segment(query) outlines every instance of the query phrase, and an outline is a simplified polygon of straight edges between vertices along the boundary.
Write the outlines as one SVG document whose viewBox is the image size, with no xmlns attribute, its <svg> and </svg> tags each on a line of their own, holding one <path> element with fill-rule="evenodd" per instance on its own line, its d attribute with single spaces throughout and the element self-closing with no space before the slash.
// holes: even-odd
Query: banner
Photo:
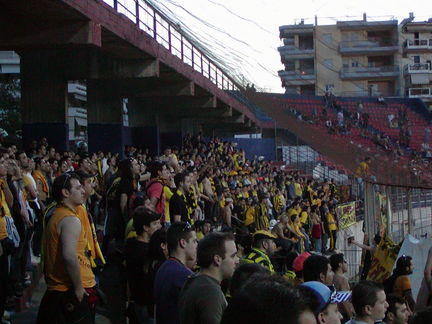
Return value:
<svg viewBox="0 0 432 324">
<path fill-rule="evenodd" d="M 403 255 L 407 255 L 412 257 L 412 261 L 414 265 L 414 269 L 413 273 L 409 277 L 411 282 L 412 294 L 415 301 L 416 299 L 416 309 L 420 309 L 420 308 L 425 306 L 429 295 L 429 290 L 424 279 L 424 270 L 426 263 L 429 249 L 432 247 L 432 240 L 426 239 L 419 240 L 408 234 L 405 238 L 401 248 L 399 252 L 398 257 Z"/>
<path fill-rule="evenodd" d="M 376 248 L 373 257 L 370 269 L 368 273 L 367 280 L 370 280 L 378 282 L 382 282 L 391 275 L 398 253 L 400 249 L 400 246 L 395 244 L 391 239 L 386 236 L 384 236 Z"/>
<path fill-rule="evenodd" d="M 351 202 L 347 203 L 341 204 L 336 207 L 336 213 L 338 217 L 339 226 L 339 230 L 342 230 L 347 228 L 356 223 L 355 206 L 355 202 Z"/>
</svg>

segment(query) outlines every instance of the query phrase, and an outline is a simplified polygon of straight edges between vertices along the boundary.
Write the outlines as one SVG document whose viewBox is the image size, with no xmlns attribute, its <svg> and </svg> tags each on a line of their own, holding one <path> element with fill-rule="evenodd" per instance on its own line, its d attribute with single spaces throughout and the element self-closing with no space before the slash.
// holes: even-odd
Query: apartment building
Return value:
<svg viewBox="0 0 432 324">
<path fill-rule="evenodd" d="M 424 22 L 414 22 L 412 14 L 409 18 L 401 22 L 401 28 L 402 54 L 403 77 L 402 81 L 405 96 L 412 98 L 421 98 L 430 108 L 432 105 L 432 18 Z"/>
<path fill-rule="evenodd" d="M 305 24 L 303 20 L 298 24 L 282 26 L 279 29 L 283 45 L 278 48 L 284 68 L 278 73 L 286 93 L 295 94 L 302 94 L 323 95 L 327 90 L 331 90 L 334 94 L 342 96 L 397 96 L 420 97 L 427 100 L 432 98 L 432 72 L 431 68 L 432 46 L 432 22 L 415 22 L 412 14 L 400 23 L 394 19 L 375 21 L 368 21 L 365 13 L 362 20 L 339 21 L 331 25 L 317 25 L 317 17 L 314 24 Z"/>
</svg>

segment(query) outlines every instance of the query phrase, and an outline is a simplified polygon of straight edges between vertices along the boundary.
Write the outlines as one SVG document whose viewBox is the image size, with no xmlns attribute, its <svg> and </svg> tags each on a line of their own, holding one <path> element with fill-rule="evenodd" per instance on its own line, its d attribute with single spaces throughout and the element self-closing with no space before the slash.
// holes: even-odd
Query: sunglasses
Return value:
<svg viewBox="0 0 432 324">
<path fill-rule="evenodd" d="M 72 176 L 72 174 L 68 172 L 63 174 L 65 177 L 65 179 L 62 186 L 62 189 L 65 188 L 67 182 Z"/>
<path fill-rule="evenodd" d="M 187 221 L 182 229 L 182 232 L 190 231 L 191 227 L 191 226 Z"/>
</svg>

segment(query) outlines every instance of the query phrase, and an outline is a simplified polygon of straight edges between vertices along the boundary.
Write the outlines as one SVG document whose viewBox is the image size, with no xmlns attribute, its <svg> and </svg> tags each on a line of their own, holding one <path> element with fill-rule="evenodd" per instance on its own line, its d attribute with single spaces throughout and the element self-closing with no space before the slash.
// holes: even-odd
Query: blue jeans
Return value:
<svg viewBox="0 0 432 324">
<path fill-rule="evenodd" d="M 314 245 L 314 251 L 319 252 L 321 252 L 322 244 L 321 238 L 315 238 L 313 239 Z"/>
</svg>

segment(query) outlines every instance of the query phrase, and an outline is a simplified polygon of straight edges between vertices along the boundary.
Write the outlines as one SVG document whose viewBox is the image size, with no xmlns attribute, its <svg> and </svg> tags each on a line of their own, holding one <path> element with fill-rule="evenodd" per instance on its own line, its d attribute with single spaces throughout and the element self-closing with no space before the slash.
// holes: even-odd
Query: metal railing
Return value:
<svg viewBox="0 0 432 324">
<path fill-rule="evenodd" d="M 190 39 L 182 33 L 180 26 L 173 23 L 162 13 L 144 0 L 102 0 L 112 7 L 119 13 L 124 15 L 137 25 L 136 26 L 145 32 L 158 42 L 162 46 L 169 50 L 171 54 L 176 56 L 195 70 L 207 78 L 219 88 L 225 90 L 240 90 L 242 87 L 220 67 L 215 63 Z"/>
<path fill-rule="evenodd" d="M 408 97 L 411 98 L 428 97 L 432 96 L 432 89 L 430 88 L 409 88 L 408 91 Z"/>
<path fill-rule="evenodd" d="M 393 40 L 381 39 L 364 39 L 366 40 L 345 41 L 341 41 L 339 47 L 340 45 L 340 49 L 364 49 L 382 47 L 392 47 L 397 46 L 397 42 Z"/>
<path fill-rule="evenodd" d="M 289 71 L 285 70 L 278 71 L 278 75 L 284 79 L 285 80 L 290 80 L 305 79 L 310 80 L 311 78 L 314 79 L 315 77 L 315 71 L 312 67 L 311 69 L 305 68 L 306 69 L 292 70 Z"/>
<path fill-rule="evenodd" d="M 371 235 L 375 234 L 380 224 L 385 224 L 388 233 L 394 242 L 398 243 L 403 240 L 406 235 L 410 234 L 418 239 L 432 236 L 432 219 L 430 216 L 432 212 L 432 190 L 419 188 L 409 187 L 390 186 L 366 184 L 365 206 L 367 206 L 365 217 L 367 232 Z"/>
<path fill-rule="evenodd" d="M 431 68 L 430 63 L 415 63 L 413 64 L 406 64 L 404 68 L 405 72 L 410 73 L 427 73 L 432 71 Z"/>
<path fill-rule="evenodd" d="M 411 49 L 417 49 L 428 48 L 432 48 L 432 39 L 416 39 L 414 40 L 406 40 L 405 45 L 406 48 Z"/>
<path fill-rule="evenodd" d="M 352 67 L 343 67 L 341 70 L 342 73 L 372 73 L 393 72 L 398 72 L 399 70 L 399 66 L 395 65 L 387 65 L 383 66 L 372 66 L 364 67 L 366 66 Z"/>
</svg>

